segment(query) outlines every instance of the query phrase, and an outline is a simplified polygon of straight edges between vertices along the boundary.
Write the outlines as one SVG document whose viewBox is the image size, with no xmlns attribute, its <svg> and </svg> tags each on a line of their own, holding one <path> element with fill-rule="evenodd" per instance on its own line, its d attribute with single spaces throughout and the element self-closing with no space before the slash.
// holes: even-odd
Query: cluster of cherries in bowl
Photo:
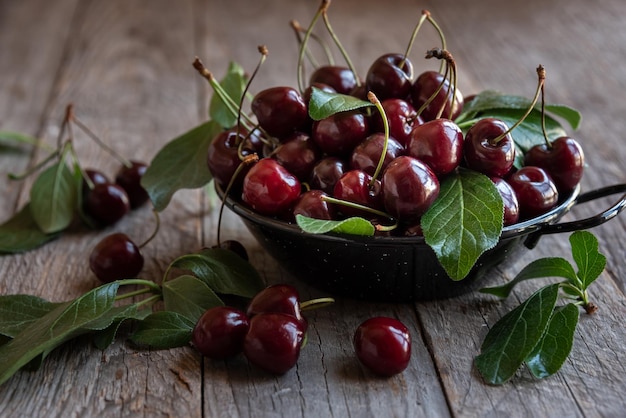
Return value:
<svg viewBox="0 0 626 418">
<path fill-rule="evenodd" d="M 351 216 L 365 216 L 376 224 L 386 222 L 379 214 L 395 220 L 398 226 L 388 233 L 400 235 L 420 234 L 420 219 L 439 195 L 441 180 L 462 166 L 490 177 L 504 200 L 504 226 L 544 214 L 558 204 L 559 194 L 568 195 L 581 180 L 584 165 L 583 148 L 573 139 L 566 136 L 534 146 L 524 155 L 524 167 L 514 168 L 517 149 L 506 122 L 490 117 L 481 118 L 464 132 L 454 121 L 470 98 L 465 98 L 446 74 L 438 71 L 425 71 L 414 79 L 411 61 L 403 54 L 385 54 L 374 61 L 362 82 L 346 67 L 328 65 L 319 67 L 311 74 L 308 87 L 302 92 L 287 86 L 270 87 L 257 93 L 252 100 L 251 109 L 259 125 L 253 129 L 233 128 L 220 133 L 210 145 L 207 163 L 218 184 L 258 213 L 292 222 L 298 214 L 318 219 L 335 220 Z M 309 114 L 309 100 L 314 89 L 377 101 L 384 111 L 376 112 L 370 107 L 338 112 L 320 120 L 312 120 Z M 238 169 L 245 157 L 255 154 L 261 158 Z M 382 114 L 386 118 L 388 129 L 387 136 Z"/>
</svg>

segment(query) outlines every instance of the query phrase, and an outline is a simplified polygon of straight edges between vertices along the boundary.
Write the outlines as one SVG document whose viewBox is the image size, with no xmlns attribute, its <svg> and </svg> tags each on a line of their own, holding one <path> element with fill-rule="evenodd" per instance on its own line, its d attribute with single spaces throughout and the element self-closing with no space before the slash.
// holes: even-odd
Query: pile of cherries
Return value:
<svg viewBox="0 0 626 418">
<path fill-rule="evenodd" d="M 275 284 L 264 289 L 252 298 L 245 310 L 230 306 L 221 306 L 208 309 L 199 319 L 192 332 L 192 344 L 203 356 L 215 360 L 227 359 L 242 353 L 249 362 L 259 368 L 270 373 L 279 375 L 285 373 L 295 366 L 298 360 L 308 327 L 308 323 L 301 310 L 311 306 L 316 301 L 308 301 L 301 304 L 299 293 L 293 286 L 286 284 Z M 390 376 L 403 371 L 409 363 L 411 351 L 411 340 L 407 328 L 397 319 L 382 317 L 375 317 L 366 321 L 359 326 L 354 336 L 354 346 L 358 359 L 368 368 L 379 375 Z"/>
<path fill-rule="evenodd" d="M 415 78 L 411 61 L 402 54 L 389 53 L 375 59 L 362 82 L 348 67 L 329 65 L 319 67 L 311 74 L 308 85 L 303 92 L 287 86 L 271 87 L 256 93 L 250 107 L 259 125 L 249 129 L 242 126 L 223 131 L 211 143 L 207 159 L 208 166 L 219 186 L 260 214 L 293 222 L 297 214 L 319 219 L 336 220 L 352 216 L 366 217 L 374 223 L 396 221 L 398 226 L 389 233 L 396 235 L 420 235 L 420 219 L 439 195 L 441 180 L 462 166 L 490 177 L 503 197 L 505 226 L 543 214 L 558 204 L 560 195 L 568 195 L 580 181 L 584 165 L 583 149 L 573 138 L 564 137 L 533 147 L 524 156 L 525 167 L 515 169 L 516 148 L 508 125 L 495 118 L 481 118 L 464 133 L 454 121 L 462 111 L 465 99 L 447 72 L 425 71 Z M 308 104 L 314 87 L 324 91 L 379 101 L 384 113 L 371 107 L 339 112 L 315 122 L 309 115 Z M 383 113 L 387 119 L 389 136 L 384 133 Z M 247 157 L 256 154 L 259 160 Z"/>
</svg>

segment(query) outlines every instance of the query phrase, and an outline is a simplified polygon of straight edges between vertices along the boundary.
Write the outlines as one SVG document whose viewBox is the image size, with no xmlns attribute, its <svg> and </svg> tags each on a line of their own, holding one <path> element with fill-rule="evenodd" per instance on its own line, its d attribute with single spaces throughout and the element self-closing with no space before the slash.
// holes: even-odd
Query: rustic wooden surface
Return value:
<svg viewBox="0 0 626 418">
<path fill-rule="evenodd" d="M 215 417 L 517 416 L 623 416 L 626 405 L 626 326 L 625 216 L 594 229 L 609 265 L 590 291 L 600 309 L 594 316 L 582 315 L 571 355 L 558 375 L 537 382 L 523 368 L 511 382 L 498 388 L 486 385 L 471 366 L 489 326 L 536 288 L 523 285 L 504 303 L 475 293 L 448 300 L 396 305 L 340 300 L 331 307 L 311 313 L 309 341 L 295 369 L 280 377 L 271 377 L 251 367 L 241 358 L 223 362 L 204 361 L 190 348 L 161 351 L 136 351 L 120 339 L 102 353 L 81 340 L 53 352 L 38 372 L 20 372 L 0 387 L 0 417 L 150 416 Z M 190 66 L 197 54 L 216 75 L 223 73 L 232 59 L 251 71 L 258 60 L 257 44 L 267 44 L 270 55 L 253 86 L 295 85 L 296 43 L 288 23 L 293 18 L 306 25 L 316 9 L 317 1 L 193 1 L 0 0 L 0 130 L 21 131 L 53 144 L 66 104 L 73 103 L 80 118 L 124 155 L 149 161 L 161 145 L 205 119 L 210 89 Z M 391 2 L 334 0 L 330 10 L 331 21 L 358 69 L 364 72 L 373 59 L 385 52 L 402 52 L 422 9 L 428 9 L 441 25 L 458 64 L 460 89 L 467 94 L 488 88 L 532 96 L 537 64 L 547 67 L 547 100 L 570 105 L 583 113 L 583 127 L 574 135 L 584 144 L 588 164 L 582 191 L 626 181 L 625 104 L 622 92 L 626 86 L 626 6 L 622 0 L 598 0 L 591 8 L 585 0 L 513 1 L 480 0 L 461 6 L 459 2 L 398 0 Z M 107 230 L 96 232 L 79 230 L 34 251 L 0 258 L 0 294 L 27 293 L 57 301 L 75 297 L 98 284 L 86 266 L 88 254 L 98 240 L 115 229 L 142 240 L 152 229 L 150 208 L 142 208 Z M 202 190 L 181 191 L 162 215 L 162 230 L 146 249 L 146 265 L 141 277 L 157 279 L 171 259 L 215 242 L 216 216 Z M 415 343 L 411 363 L 405 372 L 390 379 L 375 378 L 360 366 L 352 353 L 351 336 L 358 323 L 374 314 L 396 316 L 409 326 Z M 19 150 L 0 149 L 0 219 L 7 219 L 26 202 L 32 181 L 8 181 L 6 173 L 24 171 L 44 155 L 26 148 Z M 305 298 L 323 295 L 286 274 L 257 244 L 233 215 L 226 213 L 223 235 L 243 241 L 267 283 L 287 282 L 296 284 Z M 530 260 L 547 255 L 569 257 L 565 236 L 543 237 L 536 249 L 522 252 L 519 259 L 493 272 L 491 281 L 506 281 Z M 83 164 L 113 173 L 117 162 L 85 138 L 75 144 Z M 438 43 L 434 32 L 424 29 L 411 55 L 418 71 L 431 64 L 420 61 L 422 52 Z M 611 198 L 577 207 L 568 218 L 588 216 L 609 206 Z"/>
</svg>

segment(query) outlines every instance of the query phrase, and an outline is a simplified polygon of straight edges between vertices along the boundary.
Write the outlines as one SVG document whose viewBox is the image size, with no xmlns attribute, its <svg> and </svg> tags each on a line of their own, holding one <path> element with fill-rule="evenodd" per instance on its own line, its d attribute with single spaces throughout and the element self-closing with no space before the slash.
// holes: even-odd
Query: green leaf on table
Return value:
<svg viewBox="0 0 626 418">
<path fill-rule="evenodd" d="M 340 112 L 349 111 L 359 109 L 364 107 L 373 106 L 372 102 L 362 100 L 353 96 L 346 95 L 338 93 L 333 93 L 327 92 L 313 86 L 312 89 L 311 98 L 309 102 L 309 116 L 314 120 L 320 120 Z"/>
<path fill-rule="evenodd" d="M 161 211 L 166 208 L 175 192 L 182 189 L 189 189 L 200 188 L 210 181 L 212 176 L 206 163 L 206 157 L 209 145 L 212 140 L 222 129 L 218 123 L 213 121 L 208 121 L 172 140 L 159 150 L 151 162 L 141 180 L 141 184 L 147 191 L 156 210 Z"/>
<path fill-rule="evenodd" d="M 587 289 L 590 284 L 597 279 L 604 269 L 606 265 L 606 257 L 598 251 L 599 244 L 597 238 L 591 233 L 587 231 L 577 231 L 569 236 L 573 258 L 576 263 L 579 270 L 578 276 L 582 282 L 581 290 Z"/>
<path fill-rule="evenodd" d="M 527 265 L 518 273 L 514 279 L 504 285 L 493 287 L 481 288 L 480 292 L 497 296 L 502 298 L 506 298 L 517 284 L 523 281 L 531 279 L 550 277 L 558 277 L 565 278 L 575 285 L 578 281 L 577 276 L 572 266 L 566 259 L 558 257 L 550 257 L 535 260 Z"/>
<path fill-rule="evenodd" d="M 23 294 L 16 295 L 0 295 L 0 334 L 8 337 L 13 338 L 31 324 L 58 307 L 60 303 L 54 303 L 35 296 Z"/>
<path fill-rule="evenodd" d="M 166 349 L 179 347 L 187 345 L 190 341 L 195 323 L 186 317 L 175 312 L 163 311 L 159 311 L 148 316 L 142 321 L 138 323 L 137 329 L 129 339 L 134 343 L 141 346 L 149 346 L 156 349 Z"/>
<path fill-rule="evenodd" d="M 525 362 L 532 374 L 536 377 L 541 379 L 549 376 L 557 372 L 561 367 L 569 355 L 573 344 L 574 335 L 578 321 L 579 315 L 579 308 L 575 305 L 571 303 L 564 306 L 556 307 L 549 322 L 546 330 L 538 343 L 529 355 L 526 357 Z"/>
<path fill-rule="evenodd" d="M 486 176 L 467 169 L 460 169 L 457 173 L 451 174 L 440 183 L 440 194 L 422 218 L 421 223 L 426 243 L 433 249 L 440 263 L 452 280 L 461 280 L 468 274 L 480 255 L 492 248 L 498 243 L 503 225 L 503 201 L 493 182 Z"/>
<path fill-rule="evenodd" d="M 35 146 L 39 146 L 39 140 L 36 138 L 22 133 L 9 131 L 0 131 L 0 147 L 9 147 L 13 148 L 20 144 L 25 144 Z"/>
<path fill-rule="evenodd" d="M 61 231 L 68 227 L 72 220 L 77 206 L 78 190 L 78 185 L 74 173 L 70 171 L 65 162 L 61 161 L 50 166 L 43 171 L 37 178 L 33 184 L 30 191 L 30 207 L 33 218 L 41 230 L 45 233 L 52 233 Z"/>
<path fill-rule="evenodd" d="M 502 317 L 489 331 L 485 338 L 481 347 L 481 352 L 475 359 L 475 365 L 487 383 L 496 385 L 504 383 L 512 377 L 539 342 L 549 322 L 557 300 L 559 288 L 559 283 L 546 286 L 538 290 L 519 306 Z"/>
<path fill-rule="evenodd" d="M 171 266 L 191 271 L 195 276 L 203 281 L 210 289 L 219 294 L 227 294 L 251 298 L 266 286 L 256 269 L 248 262 L 230 250 L 218 248 L 207 248 L 197 253 L 182 256 L 173 261 Z"/>
<path fill-rule="evenodd" d="M 163 298 L 165 309 L 168 311 L 175 312 L 184 316 L 195 323 L 207 309 L 218 306 L 224 306 L 223 301 L 202 280 L 190 275 L 183 275 L 174 279 L 163 282 Z"/>
<path fill-rule="evenodd" d="M 93 335 L 92 340 L 95 347 L 101 350 L 103 350 L 109 346 L 113 342 L 122 323 L 128 320 L 142 320 L 152 313 L 152 309 L 148 308 L 142 309 L 138 309 L 137 304 L 133 304 L 125 307 L 114 318 L 112 323 L 107 327 L 98 331 Z"/>
<path fill-rule="evenodd" d="M 226 93 L 230 97 L 237 103 L 239 103 L 245 90 L 246 82 L 246 78 L 244 70 L 241 66 L 234 62 L 230 62 L 226 75 L 221 79 L 219 83 Z M 224 103 L 218 94 L 213 94 L 209 106 L 209 115 L 210 119 L 216 122 L 222 127 L 226 129 L 236 126 L 237 116 L 232 113 Z"/>
<path fill-rule="evenodd" d="M 11 218 L 0 225 L 0 254 L 5 253 L 16 253 L 28 251 L 39 247 L 50 241 L 60 237 L 60 232 L 50 233 L 43 232 L 35 221 L 29 204 L 26 204 L 22 209 Z"/>
<path fill-rule="evenodd" d="M 7 380 L 22 367 L 38 356 L 48 352 L 70 339 L 90 331 L 84 327 L 107 313 L 113 306 L 119 283 L 113 282 L 94 289 L 72 301 L 61 304 L 54 309 L 31 324 L 17 335 L 14 339 L 0 347 L 0 385 Z"/>
<path fill-rule="evenodd" d="M 337 221 L 316 219 L 300 215 L 296 215 L 296 222 L 304 232 L 315 234 L 322 234 L 332 232 L 364 236 L 373 236 L 375 232 L 375 228 L 370 221 L 359 217 L 353 217 Z"/>
</svg>

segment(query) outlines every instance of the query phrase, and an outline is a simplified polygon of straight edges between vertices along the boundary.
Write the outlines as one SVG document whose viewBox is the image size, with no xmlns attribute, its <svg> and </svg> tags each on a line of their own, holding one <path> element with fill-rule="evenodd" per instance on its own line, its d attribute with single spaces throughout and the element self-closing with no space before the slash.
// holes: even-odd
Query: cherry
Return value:
<svg viewBox="0 0 626 418">
<path fill-rule="evenodd" d="M 325 154 L 341 157 L 349 155 L 355 147 L 369 135 L 369 125 L 365 115 L 358 111 L 346 111 L 334 114 L 324 119 L 314 122 L 312 126 L 312 137 L 314 141 Z"/>
<path fill-rule="evenodd" d="M 344 94 L 349 94 L 357 85 L 357 80 L 353 72 L 349 68 L 340 66 L 327 65 L 318 67 L 311 75 L 309 82 L 310 86 L 316 83 L 321 83 L 329 86 L 334 89 L 337 93 Z"/>
<path fill-rule="evenodd" d="M 521 220 L 529 219 L 545 213 L 557 205 L 559 196 L 557 189 L 546 171 L 541 168 L 533 166 L 524 166 L 507 177 L 507 181 L 514 190 L 518 200 L 520 213 L 519 216 Z"/>
<path fill-rule="evenodd" d="M 356 354 L 361 363 L 376 374 L 384 376 L 391 376 L 399 373 L 406 369 L 409 363 L 411 355 L 411 338 L 407 327 L 396 319 L 385 317 L 374 317 L 365 321 L 358 326 L 353 338 L 353 343 Z"/>
<path fill-rule="evenodd" d="M 301 186 L 300 182 L 294 175 L 289 172 L 275 160 L 267 157 L 260 160 L 252 166 L 244 178 L 242 196 L 243 201 L 249 205 L 252 209 L 261 214 L 273 216 L 274 215 L 280 215 L 288 211 L 300 194 L 301 190 Z"/>
<path fill-rule="evenodd" d="M 331 220 L 337 219 L 337 210 L 334 204 L 328 202 L 323 199 L 324 196 L 328 196 L 329 195 L 321 190 L 309 190 L 302 194 L 301 195 L 296 202 L 293 209 L 294 219 L 297 214 L 316 219 Z"/>
<path fill-rule="evenodd" d="M 373 62 L 368 71 L 366 77 L 366 83 L 368 90 L 373 92 L 377 96 L 379 100 L 384 100 L 390 98 L 398 98 L 402 99 L 407 98 L 411 90 L 411 85 L 413 77 L 413 67 L 410 61 L 405 55 L 396 53 L 388 53 L 378 58 Z"/>
<path fill-rule="evenodd" d="M 105 237 L 95 246 L 90 255 L 89 260 L 89 265 L 91 270 L 99 280 L 106 283 L 121 279 L 136 277 L 143 268 L 144 263 L 144 259 L 138 247 L 126 234 L 120 233 L 115 233 Z"/>
<path fill-rule="evenodd" d="M 105 174 L 98 170 L 94 169 L 84 169 L 84 175 L 88 177 L 92 184 L 94 186 L 98 184 L 103 184 L 110 183 L 110 181 Z M 83 180 L 82 185 L 82 191 L 85 196 L 91 190 L 86 180 Z"/>
<path fill-rule="evenodd" d="M 121 186 L 127 193 L 129 200 L 131 209 L 138 208 L 149 200 L 149 196 L 147 192 L 143 187 L 140 182 L 148 167 L 145 163 L 138 161 L 130 161 L 131 165 L 129 166 L 122 166 L 116 174 L 115 179 L 115 183 Z"/>
<path fill-rule="evenodd" d="M 382 133 L 374 133 L 369 136 L 362 142 L 354 148 L 350 160 L 350 168 L 354 170 L 361 170 L 372 176 L 375 172 L 379 162 L 385 143 L 385 135 Z M 394 159 L 404 153 L 404 149 L 400 143 L 394 138 L 390 136 L 387 141 L 387 147 L 382 170 Z"/>
<path fill-rule="evenodd" d="M 256 117 L 259 124 L 268 134 L 281 139 L 285 138 L 297 131 L 306 131 L 306 128 L 309 123 L 308 108 L 301 95 L 296 89 L 289 87 L 271 87 L 260 92 L 255 95 L 252 101 L 251 106 L 252 111 Z"/>
<path fill-rule="evenodd" d="M 213 359 L 223 359 L 237 355 L 243 351 L 244 340 L 250 324 L 248 318 L 245 313 L 238 309 L 231 307 L 223 306 L 219 306 L 207 310 L 199 319 L 192 331 L 192 337 L 191 341 L 195 348 L 204 356 Z"/>
<path fill-rule="evenodd" d="M 241 159 L 238 153 L 238 142 L 236 129 L 231 129 L 219 133 L 211 142 L 208 149 L 207 160 L 207 165 L 213 177 L 218 185 L 225 189 L 229 183 L 237 168 L 241 164 Z M 242 147 L 242 157 L 257 152 L 260 147 L 255 141 L 260 141 L 257 136 L 253 135 L 246 139 Z M 233 186 L 234 190 L 240 189 L 245 174 L 250 167 L 245 167 L 236 180 Z M 240 132 L 240 140 L 244 140 L 243 133 Z"/>
<path fill-rule="evenodd" d="M 451 97 L 452 93 L 450 90 L 452 86 L 447 77 L 444 81 L 444 75 L 436 71 L 425 71 L 419 75 L 412 85 L 410 96 L 414 108 L 418 109 L 428 102 L 426 106 L 420 114 L 421 118 L 425 121 L 434 120 L 442 109 L 441 117 L 452 120 L 456 119 L 462 111 L 464 102 L 462 93 L 456 87 L 454 104 Z M 431 97 L 439 87 L 443 81 L 443 86 L 433 99 L 429 102 Z"/>
<path fill-rule="evenodd" d="M 321 152 L 317 146 L 313 141 L 308 134 L 302 133 L 295 133 L 273 150 L 269 156 L 277 161 L 301 181 L 306 181 L 308 180 L 315 165 L 321 156 Z"/>
<path fill-rule="evenodd" d="M 425 164 L 416 158 L 408 156 L 400 156 L 391 162 L 383 174 L 381 184 L 384 207 L 388 213 L 405 223 L 415 223 L 430 207 L 439 194 L 440 189 L 439 182 L 434 172 Z"/>
<path fill-rule="evenodd" d="M 413 157 L 418 159 L 428 165 L 436 175 L 440 177 L 451 172 L 458 167 L 463 158 L 463 133 L 456 123 L 448 119 L 439 118 L 425 123 L 415 127 L 411 133 L 411 138 L 407 147 L 408 154 Z"/>
<path fill-rule="evenodd" d="M 505 180 L 499 177 L 489 177 L 495 185 L 502 198 L 504 208 L 503 225 L 505 226 L 515 224 L 519 219 L 519 203 L 515 192 L 509 183 Z"/>
<path fill-rule="evenodd" d="M 266 371 L 276 374 L 284 374 L 294 366 L 298 360 L 305 331 L 302 325 L 294 316 L 282 313 L 259 313 L 250 319 L 250 325 L 244 340 L 243 353 L 250 363 Z"/>
<path fill-rule="evenodd" d="M 247 315 L 251 318 L 261 313 L 281 313 L 293 316 L 298 322 L 302 324 L 304 329 L 306 329 L 306 319 L 301 315 L 300 304 L 300 298 L 299 293 L 295 287 L 285 284 L 277 284 L 269 286 L 262 290 L 253 297 L 248 306 L 246 311 Z"/>
<path fill-rule="evenodd" d="M 350 170 L 343 175 L 337 182 L 334 189 L 333 196 L 338 199 L 362 205 L 377 210 L 382 210 L 383 207 L 381 197 L 381 182 L 377 179 L 372 182 L 372 176 L 361 170 Z M 350 216 L 363 216 L 363 210 L 342 205 L 340 211 L 344 214 Z"/>
<path fill-rule="evenodd" d="M 503 177 L 510 171 L 513 165 L 515 157 L 515 146 L 507 125 L 501 120 L 494 118 L 483 118 L 478 121 L 468 129 L 465 138 L 463 151 L 467 167 L 491 177 L 492 176 Z"/>
<path fill-rule="evenodd" d="M 536 145 L 531 148 L 525 155 L 524 164 L 534 166 L 540 167 L 547 171 L 560 193 L 569 193 L 580 183 L 584 169 L 584 155 L 583 150 L 579 143 L 573 138 L 566 136 L 561 136 L 548 145 L 547 143 Z"/>
<path fill-rule="evenodd" d="M 130 211 L 130 204 L 128 196 L 125 190 L 119 185 L 110 183 L 96 184 L 89 192 L 85 198 L 84 205 L 85 213 L 101 225 L 106 226 L 114 224 Z"/>
<path fill-rule="evenodd" d="M 413 128 L 423 123 L 422 119 L 417 114 L 416 110 L 408 101 L 395 98 L 382 100 L 381 104 L 388 119 L 389 131 L 390 136 L 396 139 L 405 149 L 408 145 Z M 379 112 L 375 112 L 372 117 L 372 130 L 376 132 L 384 132 L 384 127 L 382 119 Z"/>
<path fill-rule="evenodd" d="M 235 240 L 226 240 L 220 242 L 219 245 L 214 246 L 213 248 L 219 248 L 228 250 L 233 252 L 248 262 L 249 259 L 247 251 L 243 245 L 239 241 Z"/>
<path fill-rule="evenodd" d="M 345 173 L 347 164 L 341 159 L 336 157 L 325 157 L 318 161 L 316 165 L 314 166 L 309 183 L 312 188 L 321 190 L 330 195 L 332 195 L 334 190 L 335 185 L 341 176 Z"/>
</svg>

